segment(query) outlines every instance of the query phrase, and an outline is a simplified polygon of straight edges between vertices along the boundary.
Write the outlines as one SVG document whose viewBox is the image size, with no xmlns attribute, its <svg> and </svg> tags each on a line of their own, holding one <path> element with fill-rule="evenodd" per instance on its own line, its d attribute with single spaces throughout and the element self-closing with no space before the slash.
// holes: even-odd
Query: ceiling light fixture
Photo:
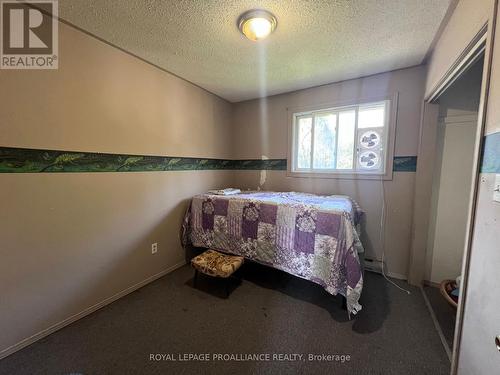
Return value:
<svg viewBox="0 0 500 375">
<path fill-rule="evenodd" d="M 250 40 L 255 41 L 262 40 L 268 36 L 276 29 L 277 25 L 277 21 L 275 16 L 269 12 L 265 10 L 255 9 L 257 10 L 251 10 L 244 13 L 239 17 L 238 23 L 238 27 L 241 32 Z"/>
</svg>

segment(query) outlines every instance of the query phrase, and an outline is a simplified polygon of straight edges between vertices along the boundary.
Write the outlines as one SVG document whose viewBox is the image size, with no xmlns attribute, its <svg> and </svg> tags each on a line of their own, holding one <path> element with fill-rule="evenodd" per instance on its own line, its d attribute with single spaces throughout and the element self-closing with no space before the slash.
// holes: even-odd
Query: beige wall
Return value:
<svg viewBox="0 0 500 375">
<path fill-rule="evenodd" d="M 59 42 L 60 46 L 59 70 L 25 70 L 1 71 L 0 81 L 1 85 L 0 98 L 2 117 L 0 136 L 1 144 L 9 146 L 120 153 L 204 157 L 227 157 L 231 155 L 229 126 L 231 111 L 229 103 L 189 83 L 141 61 L 60 22 Z"/>
<path fill-rule="evenodd" d="M 494 0 L 459 0 L 459 1 L 454 11 L 437 42 L 431 55 L 428 64 L 428 73 L 426 79 L 426 86 L 425 93 L 427 97 L 431 92 L 457 59 L 481 28 L 488 20 L 492 2 Z"/>
<path fill-rule="evenodd" d="M 3 198 L 0 220 L 0 356 L 7 354 L 15 344 L 87 309 L 138 283 L 184 262 L 184 252 L 178 240 L 181 220 L 189 198 L 210 188 L 231 185 L 232 179 L 231 171 L 175 171 L 177 172 L 0 174 L 0 194 Z M 226 101 L 63 24 L 59 24 L 60 68 L 55 71 L 0 71 L 0 146 L 176 156 L 230 157 L 231 106 Z M 157 255 L 151 255 L 151 245 L 157 241 L 159 248 Z"/>
<path fill-rule="evenodd" d="M 234 146 L 236 158 L 286 158 L 288 145 L 287 133 L 288 125 L 287 108 L 349 101 L 369 97 L 389 95 L 399 92 L 399 103 L 395 147 L 395 156 L 417 156 L 417 150 L 425 77 L 424 66 L 406 69 L 270 97 L 265 100 L 255 100 L 238 103 L 233 106 Z M 325 194 L 346 194 L 355 198 L 366 212 L 366 220 L 362 240 L 367 251 L 367 256 L 381 259 L 382 253 L 380 234 L 380 219 L 384 192 L 387 206 L 387 221 L 385 227 L 385 236 L 386 260 L 390 273 L 406 278 L 408 268 L 415 172 L 395 172 L 392 181 L 347 180 L 312 178 L 287 177 L 285 171 L 266 171 L 262 172 L 238 171 L 236 175 L 236 184 L 244 188 L 258 188 L 285 191 L 294 190 Z"/>
</svg>

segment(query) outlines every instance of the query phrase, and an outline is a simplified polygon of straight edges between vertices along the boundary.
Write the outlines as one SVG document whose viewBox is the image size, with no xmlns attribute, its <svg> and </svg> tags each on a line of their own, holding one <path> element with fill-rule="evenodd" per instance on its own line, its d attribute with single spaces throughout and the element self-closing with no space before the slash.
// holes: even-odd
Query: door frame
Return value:
<svg viewBox="0 0 500 375">
<path fill-rule="evenodd" d="M 467 227 L 462 265 L 461 296 L 458 302 L 454 341 L 452 352 L 451 375 L 455 375 L 457 371 L 463 324 L 463 317 L 465 308 L 469 273 L 472 243 L 475 219 L 481 158 L 481 151 L 483 146 L 491 71 L 496 21 L 499 0 L 493 0 L 489 19 L 465 48 L 449 69 L 424 99 L 422 114 L 422 119 L 418 160 L 423 152 L 422 142 L 426 139 L 425 130 L 425 113 L 431 109 L 438 98 L 449 87 L 484 53 L 484 61 L 481 86 L 480 101 L 478 112 L 478 123 L 476 133 L 470 197 L 468 211 Z M 414 214 L 413 228 L 412 247 L 410 258 L 409 281 L 413 284 L 421 286 L 424 280 L 426 250 L 425 245 L 427 241 L 428 226 L 418 225 L 417 218 Z M 415 205 L 423 203 L 419 197 L 425 196 L 431 187 L 428 178 L 417 173 L 415 187 Z M 420 223 L 427 222 L 431 210 L 424 205 Z M 427 134 L 427 139 L 433 139 L 433 135 Z"/>
<path fill-rule="evenodd" d="M 484 134 L 486 127 L 486 122 L 489 92 L 495 35 L 498 6 L 498 0 L 493 0 L 486 32 L 483 72 L 481 87 L 481 94 L 478 115 L 478 123 L 476 135 L 476 147 L 474 151 L 473 179 L 471 187 L 471 192 L 469 205 L 468 230 L 466 234 L 466 240 L 462 265 L 462 277 L 460 289 L 461 297 L 458 304 L 452 355 L 451 374 L 453 375 L 457 374 L 460 348 L 463 329 L 463 320 L 465 309 L 470 266 L 471 252 L 475 222 L 477 203 L 480 175 L 481 159 L 484 140 Z"/>
</svg>

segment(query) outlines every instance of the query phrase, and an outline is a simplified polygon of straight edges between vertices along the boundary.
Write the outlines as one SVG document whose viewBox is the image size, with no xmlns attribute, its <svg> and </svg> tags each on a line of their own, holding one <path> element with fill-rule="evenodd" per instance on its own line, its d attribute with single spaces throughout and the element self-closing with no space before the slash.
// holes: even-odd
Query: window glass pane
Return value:
<svg viewBox="0 0 500 375">
<path fill-rule="evenodd" d="M 337 169 L 353 169 L 354 146 L 355 136 L 355 111 L 348 111 L 340 112 L 339 117 L 338 141 L 337 160 Z"/>
<path fill-rule="evenodd" d="M 331 108 L 295 114 L 293 156 L 292 167 L 299 172 L 340 172 L 375 174 L 384 173 L 386 166 L 388 135 L 388 121 L 390 102 L 388 100 L 336 108 Z"/>
<path fill-rule="evenodd" d="M 358 128 L 366 128 L 379 127 L 383 127 L 385 122 L 384 120 L 385 110 L 385 106 L 382 104 L 375 106 L 360 106 L 358 116 Z"/>
<path fill-rule="evenodd" d="M 311 156 L 312 124 L 312 118 L 299 118 L 297 128 L 297 144 L 298 148 L 297 153 L 297 168 L 310 168 L 311 165 L 310 160 Z"/>
<path fill-rule="evenodd" d="M 315 117 L 314 138 L 313 168 L 322 169 L 334 169 L 335 167 L 336 122 L 337 117 L 336 114 L 322 114 Z"/>
</svg>

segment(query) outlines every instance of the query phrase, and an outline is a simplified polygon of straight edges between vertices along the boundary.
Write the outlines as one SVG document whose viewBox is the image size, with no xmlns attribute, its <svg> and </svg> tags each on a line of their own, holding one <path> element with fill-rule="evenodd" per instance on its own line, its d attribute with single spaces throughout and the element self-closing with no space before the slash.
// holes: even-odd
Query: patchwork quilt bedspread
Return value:
<svg viewBox="0 0 500 375">
<path fill-rule="evenodd" d="M 363 275 L 358 253 L 364 252 L 356 230 L 363 212 L 355 201 L 347 196 L 321 196 L 303 193 L 287 192 L 245 192 L 235 195 L 227 196 L 204 194 L 193 197 L 182 226 L 182 244 L 214 249 L 243 256 L 248 259 L 279 269 L 296 276 L 315 282 L 334 295 L 339 293 L 346 297 L 349 314 L 356 314 L 361 308 L 359 300 L 363 284 Z"/>
</svg>

